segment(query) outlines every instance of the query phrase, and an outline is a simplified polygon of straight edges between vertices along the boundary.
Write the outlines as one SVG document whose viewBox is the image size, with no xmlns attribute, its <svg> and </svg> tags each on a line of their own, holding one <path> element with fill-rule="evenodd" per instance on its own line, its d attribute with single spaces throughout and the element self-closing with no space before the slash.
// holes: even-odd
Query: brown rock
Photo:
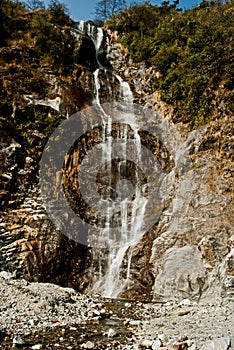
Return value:
<svg viewBox="0 0 234 350">
<path fill-rule="evenodd" d="M 175 344 L 173 346 L 173 350 L 187 350 L 188 348 L 188 344 L 185 342 L 181 343 Z"/>
<path fill-rule="evenodd" d="M 188 314 L 192 311 L 188 310 L 183 310 L 178 312 L 178 316 L 183 316 Z"/>
</svg>

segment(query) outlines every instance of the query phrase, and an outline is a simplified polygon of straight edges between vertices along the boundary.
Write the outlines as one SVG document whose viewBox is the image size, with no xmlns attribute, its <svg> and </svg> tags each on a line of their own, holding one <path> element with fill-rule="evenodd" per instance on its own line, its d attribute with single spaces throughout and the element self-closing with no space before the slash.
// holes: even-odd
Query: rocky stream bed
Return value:
<svg viewBox="0 0 234 350">
<path fill-rule="evenodd" d="M 195 350 L 219 350 L 234 349 L 233 327 L 234 323 L 233 307 L 234 301 L 230 299 L 215 303 L 205 304 L 193 302 L 188 299 L 184 299 L 179 302 L 165 302 L 119 299 L 107 299 L 97 296 L 92 296 L 83 295 L 70 288 L 65 288 L 49 283 L 31 283 L 23 279 L 19 280 L 13 279 L 11 275 L 5 272 L 0 272 L 0 348 L 5 350 L 15 348 L 30 349 L 141 349 L 182 350 L 186 349 Z"/>
</svg>

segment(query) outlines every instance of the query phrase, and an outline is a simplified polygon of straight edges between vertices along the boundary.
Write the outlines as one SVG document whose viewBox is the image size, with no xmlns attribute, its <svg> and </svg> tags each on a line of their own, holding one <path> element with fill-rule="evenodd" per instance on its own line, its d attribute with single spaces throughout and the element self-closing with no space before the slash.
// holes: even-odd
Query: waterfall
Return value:
<svg viewBox="0 0 234 350">
<path fill-rule="evenodd" d="M 120 95 L 123 101 L 128 103 L 133 104 L 133 96 L 132 92 L 128 83 L 124 81 L 123 80 L 120 76 L 116 75 L 116 77 L 118 80 L 120 84 Z"/>
<path fill-rule="evenodd" d="M 92 292 L 101 294 L 106 297 L 117 297 L 117 295 L 128 288 L 130 284 L 132 249 L 133 245 L 138 242 L 142 234 L 142 228 L 147 200 L 145 196 L 142 194 L 141 183 L 136 170 L 140 165 L 141 157 L 141 141 L 138 132 L 138 128 L 134 113 L 133 102 L 133 95 L 128 83 L 124 81 L 120 76 L 114 75 L 112 80 L 116 81 L 116 85 L 119 91 L 115 94 L 119 103 L 128 103 L 129 108 L 125 113 L 125 119 L 117 132 L 116 140 L 113 140 L 112 133 L 112 128 L 113 122 L 111 114 L 107 114 L 103 111 L 101 100 L 102 76 L 106 77 L 105 84 L 109 81 L 105 67 L 99 61 L 99 52 L 103 46 L 108 48 L 108 43 L 103 42 L 105 37 L 102 28 L 96 28 L 87 23 L 81 22 L 78 26 L 79 30 L 92 39 L 96 50 L 96 55 L 98 67 L 93 73 L 94 89 L 94 97 L 93 104 L 100 112 L 102 119 L 102 137 L 101 150 L 102 154 L 101 165 L 105 169 L 105 173 L 108 178 L 108 182 L 105 189 L 100 194 L 102 199 L 106 204 L 103 214 L 105 223 L 101 234 L 107 243 L 107 248 L 104 253 L 100 248 L 92 248 L 93 252 L 93 267 L 95 271 L 96 278 L 91 287 Z M 136 167 L 133 180 L 127 177 L 129 162 L 131 162 L 127 154 L 127 150 L 130 140 L 132 151 L 135 155 L 134 163 Z M 118 240 L 111 232 L 111 228 L 115 219 L 118 224 L 117 232 Z M 108 86 L 112 98 L 113 94 L 112 87 Z M 115 174 L 113 174 L 113 162 L 115 165 Z"/>
</svg>

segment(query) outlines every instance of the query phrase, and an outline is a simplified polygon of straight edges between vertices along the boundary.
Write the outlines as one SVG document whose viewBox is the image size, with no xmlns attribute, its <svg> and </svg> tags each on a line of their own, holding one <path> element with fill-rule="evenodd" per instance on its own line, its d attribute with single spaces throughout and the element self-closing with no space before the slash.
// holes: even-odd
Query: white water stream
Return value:
<svg viewBox="0 0 234 350">
<path fill-rule="evenodd" d="M 104 37 L 102 28 L 96 28 L 82 22 L 78 26 L 79 30 L 90 36 L 96 48 L 96 56 L 99 67 L 94 71 L 94 89 L 95 97 L 93 104 L 98 107 L 101 113 L 103 126 L 102 133 L 103 142 L 101 143 L 102 151 L 101 165 L 105 167 L 106 174 L 108 174 L 108 185 L 102 199 L 108 202 L 106 208 L 104 215 L 105 219 L 105 225 L 102 233 L 108 244 L 108 248 L 104 257 L 100 248 L 93 248 L 93 257 L 95 264 L 99 266 L 96 275 L 96 280 L 92 286 L 92 291 L 100 294 L 106 297 L 116 297 L 121 292 L 125 290 L 129 287 L 131 276 L 131 270 L 132 246 L 139 241 L 142 234 L 142 228 L 147 200 L 142 193 L 140 182 L 136 173 L 135 176 L 135 181 L 134 185 L 124 176 L 120 174 L 123 169 L 127 170 L 127 165 L 130 160 L 127 155 L 129 125 L 128 124 L 130 119 L 132 132 L 131 141 L 131 145 L 134 149 L 133 151 L 136 156 L 134 160 L 136 167 L 140 165 L 141 155 L 141 143 L 133 110 L 133 95 L 128 83 L 123 81 L 121 77 L 117 76 L 114 77 L 118 84 L 119 88 L 118 98 L 120 103 L 124 102 L 130 104 L 130 109 L 126 111 L 127 118 L 120 129 L 117 133 L 117 137 L 113 143 L 112 132 L 112 117 L 104 112 L 100 100 L 100 90 L 102 85 L 100 82 L 100 77 L 105 69 L 100 63 L 98 59 L 98 54 L 103 42 Z M 115 158 L 115 145 L 117 144 L 121 154 L 121 158 L 118 165 L 118 181 L 113 189 L 112 181 L 112 177 L 117 175 L 112 173 L 112 163 Z M 111 229 L 113 218 L 117 212 L 119 216 L 118 221 L 119 225 L 118 230 L 118 240 L 114 239 L 111 233 Z M 117 197 L 114 201 L 110 194 L 115 190 Z"/>
</svg>

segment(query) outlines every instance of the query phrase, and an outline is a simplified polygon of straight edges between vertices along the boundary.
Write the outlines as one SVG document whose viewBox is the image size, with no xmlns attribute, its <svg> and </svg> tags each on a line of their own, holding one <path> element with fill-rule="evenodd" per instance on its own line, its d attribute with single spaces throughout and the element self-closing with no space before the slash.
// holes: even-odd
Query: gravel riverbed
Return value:
<svg viewBox="0 0 234 350">
<path fill-rule="evenodd" d="M 129 349 L 178 350 L 188 349 L 193 350 L 221 350 L 234 349 L 234 325 L 233 300 L 227 300 L 214 304 L 198 304 L 187 299 L 182 300 L 178 303 L 172 302 L 163 303 L 151 302 L 144 302 L 135 300 L 107 299 L 100 297 L 83 295 L 70 288 L 65 288 L 49 283 L 30 283 L 24 280 L 15 280 L 7 272 L 0 272 L 0 348 L 5 350 L 14 348 L 29 349 Z"/>
</svg>

